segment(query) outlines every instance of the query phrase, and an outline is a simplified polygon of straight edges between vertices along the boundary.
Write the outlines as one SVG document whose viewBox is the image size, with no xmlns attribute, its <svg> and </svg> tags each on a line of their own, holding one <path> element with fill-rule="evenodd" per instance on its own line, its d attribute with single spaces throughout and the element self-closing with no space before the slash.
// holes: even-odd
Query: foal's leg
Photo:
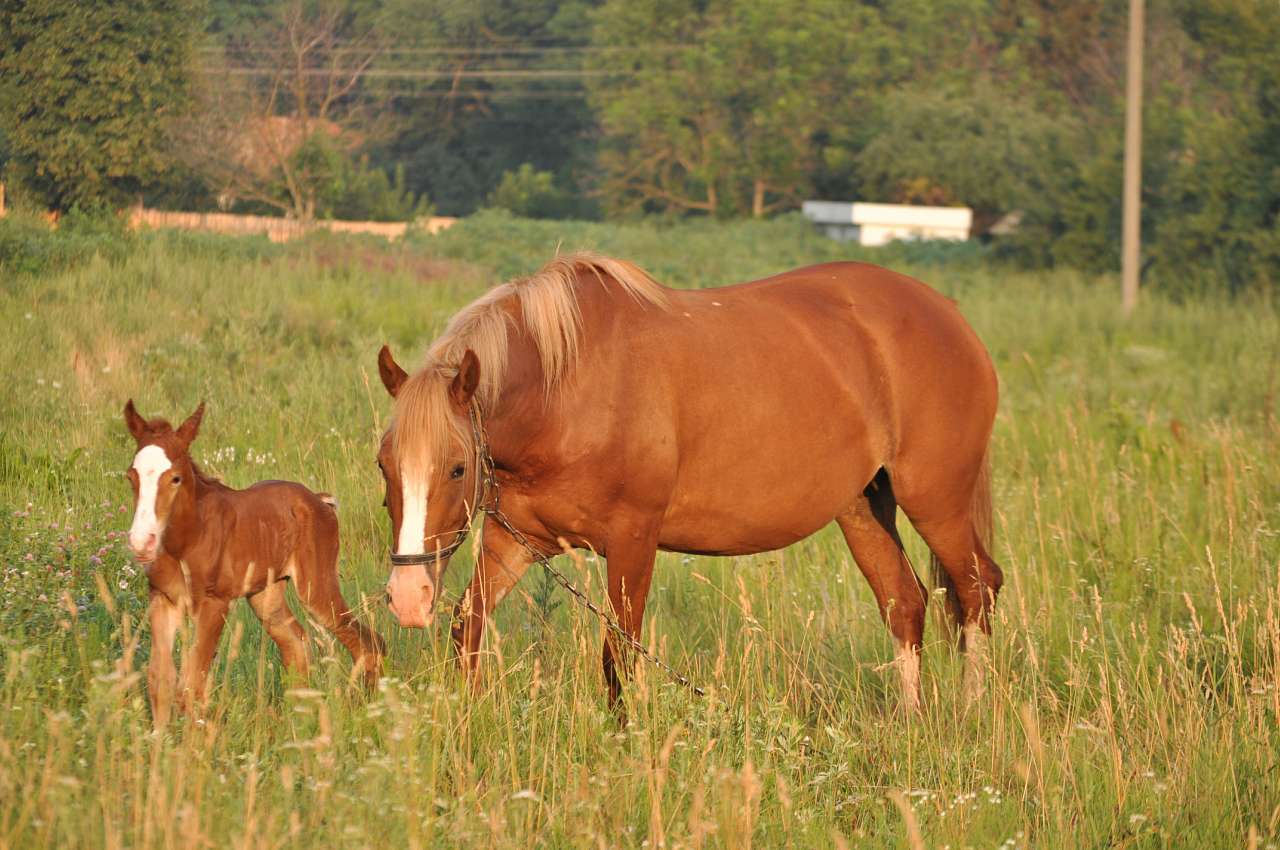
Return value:
<svg viewBox="0 0 1280 850">
<path fill-rule="evenodd" d="M 305 632 L 286 604 L 285 581 L 273 581 L 263 590 L 248 597 L 249 604 L 269 635 L 279 648 L 283 664 L 289 670 L 303 677 L 307 676 L 309 668 Z"/>
<path fill-rule="evenodd" d="M 336 546 L 329 561 L 327 552 L 308 560 L 299 555 L 294 571 L 294 579 L 299 597 L 307 611 L 345 646 L 351 655 L 354 663 L 354 671 L 362 672 L 367 687 L 375 688 L 381 673 L 382 659 L 385 655 L 385 646 L 380 636 L 355 617 L 341 592 L 337 571 Z"/>
<path fill-rule="evenodd" d="M 875 595 L 881 614 L 897 644 L 897 664 L 900 672 L 903 703 L 909 712 L 918 712 L 921 703 L 920 658 L 927 598 L 927 594 L 906 557 L 895 525 L 896 505 L 887 476 L 880 475 L 868 488 L 865 495 L 837 520 L 855 560 Z"/>
<path fill-rule="evenodd" d="M 623 533 L 621 542 L 610 541 L 607 553 L 607 571 L 608 593 L 614 615 L 621 628 L 635 640 L 639 639 L 656 556 L 656 538 L 650 534 L 629 534 Z M 623 724 L 627 723 L 626 710 L 621 698 L 621 674 L 629 676 L 634 668 L 635 652 L 610 629 L 606 629 L 602 658 L 603 673 L 608 687 L 610 708 L 616 713 Z"/>
<path fill-rule="evenodd" d="M 183 689 L 180 702 L 184 707 L 195 710 L 204 706 L 208 676 L 226 620 L 229 608 L 229 600 L 216 597 L 205 597 L 199 603 L 194 615 L 195 621 L 194 645 L 182 669 Z"/>
<path fill-rule="evenodd" d="M 479 685 L 480 647 L 486 621 L 501 600 L 526 572 L 532 562 L 531 554 L 514 540 L 511 535 L 491 520 L 486 520 L 483 533 L 483 545 L 472 579 L 457 606 L 451 632 L 461 666 L 473 685 Z"/>
<path fill-rule="evenodd" d="M 181 608 L 162 593 L 152 590 L 148 611 L 151 630 L 151 651 L 147 674 L 149 696 L 154 726 L 158 731 L 167 725 L 173 703 L 177 672 L 173 651 L 176 633 L 181 621 L 182 613 Z"/>
</svg>

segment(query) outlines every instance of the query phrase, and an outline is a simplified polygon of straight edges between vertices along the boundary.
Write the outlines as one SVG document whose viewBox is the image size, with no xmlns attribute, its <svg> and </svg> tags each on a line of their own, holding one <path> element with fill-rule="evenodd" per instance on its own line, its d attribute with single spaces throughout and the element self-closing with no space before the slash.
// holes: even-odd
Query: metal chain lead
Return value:
<svg viewBox="0 0 1280 850">
<path fill-rule="evenodd" d="M 551 565 L 550 560 L 531 545 L 525 535 L 513 526 L 496 506 L 485 509 L 485 513 L 492 518 L 520 545 L 525 548 L 542 567 L 568 592 L 603 622 L 605 626 L 623 639 L 631 649 L 647 661 L 661 669 L 674 681 L 698 696 L 705 696 L 703 689 L 694 685 L 689 679 L 652 653 L 639 641 L 617 623 L 613 616 L 603 610 L 581 591 L 563 574 Z"/>
<path fill-rule="evenodd" d="M 481 510 L 493 519 L 548 572 L 567 591 L 585 607 L 597 616 L 606 627 L 622 638 L 631 649 L 647 661 L 665 672 L 671 679 L 699 696 L 705 696 L 704 690 L 694 685 L 690 680 L 652 653 L 618 623 L 614 617 L 599 607 L 581 591 L 562 573 L 550 564 L 550 559 L 539 552 L 522 532 L 515 528 L 500 510 L 498 489 L 493 461 L 488 449 L 487 435 L 482 424 L 478 402 L 473 399 L 470 411 L 470 417 L 478 464 L 477 497 Z M 492 504 L 485 504 L 485 495 L 491 491 L 493 497 Z"/>
</svg>

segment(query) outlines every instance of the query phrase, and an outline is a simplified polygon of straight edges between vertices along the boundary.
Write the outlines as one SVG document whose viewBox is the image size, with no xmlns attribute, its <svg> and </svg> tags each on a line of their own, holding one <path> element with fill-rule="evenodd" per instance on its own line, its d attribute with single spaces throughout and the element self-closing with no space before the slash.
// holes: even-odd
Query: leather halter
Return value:
<svg viewBox="0 0 1280 850">
<path fill-rule="evenodd" d="M 489 454 L 486 435 L 481 423 L 478 403 L 473 397 L 469 411 L 469 417 L 472 429 L 477 469 L 474 497 L 468 506 L 467 524 L 457 531 L 454 538 L 447 546 L 437 547 L 432 551 L 418 554 L 390 554 L 390 560 L 393 566 L 410 565 L 430 566 L 450 558 L 464 543 L 471 529 L 471 521 L 476 509 L 485 509 L 483 502 L 490 491 L 496 488 L 492 458 Z"/>
</svg>

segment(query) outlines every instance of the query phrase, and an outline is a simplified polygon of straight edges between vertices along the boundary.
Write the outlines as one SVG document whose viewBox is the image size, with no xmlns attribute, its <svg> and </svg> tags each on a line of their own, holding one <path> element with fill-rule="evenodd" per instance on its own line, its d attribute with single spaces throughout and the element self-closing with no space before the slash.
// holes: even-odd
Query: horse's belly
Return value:
<svg viewBox="0 0 1280 850">
<path fill-rule="evenodd" d="M 719 475 L 687 479 L 676 487 L 664 516 L 659 542 L 662 549 L 700 554 L 750 554 L 778 549 L 792 544 L 818 531 L 853 504 L 875 473 L 878 464 L 872 457 L 855 451 L 826 456 L 820 464 L 810 458 L 810 469 L 800 470 L 782 465 L 752 468 L 744 464 L 722 470 Z"/>
</svg>

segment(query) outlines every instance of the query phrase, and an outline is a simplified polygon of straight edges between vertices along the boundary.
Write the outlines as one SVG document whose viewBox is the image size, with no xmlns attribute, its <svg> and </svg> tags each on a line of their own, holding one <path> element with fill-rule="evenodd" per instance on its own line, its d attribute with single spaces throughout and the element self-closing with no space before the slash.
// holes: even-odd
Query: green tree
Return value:
<svg viewBox="0 0 1280 850">
<path fill-rule="evenodd" d="M 571 201 L 555 184 L 553 173 L 536 170 L 531 163 L 524 163 L 518 169 L 504 172 L 497 188 L 490 195 L 487 202 L 489 208 L 506 210 L 516 215 L 529 218 L 561 218 L 571 211 Z"/>
<path fill-rule="evenodd" d="M 169 126 L 187 105 L 192 44 L 200 19 L 195 0 L 99 0 L 85 4 L 53 0 L 6 0 L 0 7 L 0 117 L 9 146 L 8 173 L 50 208 L 64 210 L 74 206 L 124 205 L 171 166 Z"/>
<path fill-rule="evenodd" d="M 818 138 L 828 129 L 839 104 L 845 111 L 863 103 L 885 71 L 879 59 L 885 34 L 874 7 L 837 0 L 713 0 L 699 5 L 670 0 L 611 0 L 596 15 L 595 43 L 600 48 L 592 94 L 604 135 L 601 188 L 614 208 L 760 215 L 802 199 L 821 154 Z"/>
<path fill-rule="evenodd" d="M 1048 153 L 1060 135 L 1058 126 L 1031 104 L 999 91 L 988 79 L 976 83 L 950 87 L 908 86 L 892 91 L 882 102 L 874 136 L 857 156 L 857 164 L 870 195 L 877 200 L 934 205 L 964 205 L 974 208 L 976 232 L 982 233 L 1003 214 L 1022 207 L 1043 182 Z"/>
</svg>

